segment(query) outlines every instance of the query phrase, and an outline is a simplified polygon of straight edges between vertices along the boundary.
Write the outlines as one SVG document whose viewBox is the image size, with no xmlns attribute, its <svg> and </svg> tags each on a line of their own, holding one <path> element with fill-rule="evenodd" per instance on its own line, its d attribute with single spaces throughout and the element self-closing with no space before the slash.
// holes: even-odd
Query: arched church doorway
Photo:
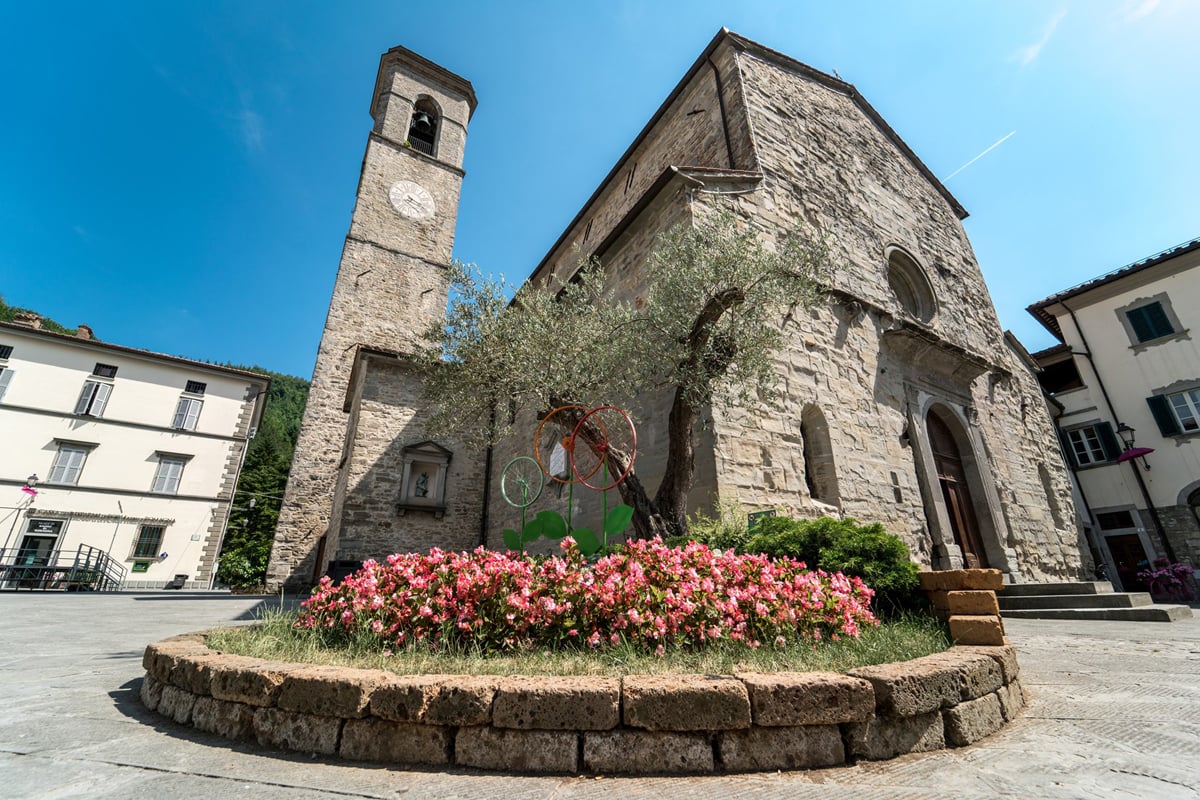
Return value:
<svg viewBox="0 0 1200 800">
<path fill-rule="evenodd" d="M 955 541 L 962 551 L 964 566 L 968 568 L 984 568 L 989 567 L 980 533 L 979 523 L 968 482 L 963 453 L 950 426 L 957 421 L 945 419 L 935 408 L 928 413 L 926 425 L 936 473 Z"/>
</svg>

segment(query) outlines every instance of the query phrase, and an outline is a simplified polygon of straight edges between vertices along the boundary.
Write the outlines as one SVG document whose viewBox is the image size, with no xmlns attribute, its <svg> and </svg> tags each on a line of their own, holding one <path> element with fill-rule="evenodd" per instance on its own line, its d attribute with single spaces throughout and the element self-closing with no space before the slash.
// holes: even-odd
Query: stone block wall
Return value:
<svg viewBox="0 0 1200 800">
<path fill-rule="evenodd" d="M 150 645 L 145 652 L 141 699 L 146 707 L 176 722 L 239 741 L 256 741 L 262 746 L 400 766 L 464 767 L 511 772 L 577 774 L 692 774 L 822 768 L 970 744 L 1011 722 L 1025 703 L 1013 647 L 962 647 L 911 661 L 856 669 L 848 673 L 746 673 L 729 676 L 681 675 L 628 676 L 624 678 L 566 677 L 403 676 L 381 671 L 285 664 L 217 653 L 205 647 L 203 634 L 187 634 Z"/>
</svg>

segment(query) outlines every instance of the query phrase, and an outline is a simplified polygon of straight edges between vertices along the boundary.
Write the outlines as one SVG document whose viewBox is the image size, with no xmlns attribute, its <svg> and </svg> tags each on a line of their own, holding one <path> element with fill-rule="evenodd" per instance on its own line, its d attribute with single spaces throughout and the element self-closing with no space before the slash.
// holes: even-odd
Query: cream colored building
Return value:
<svg viewBox="0 0 1200 800">
<path fill-rule="evenodd" d="M 1040 381 L 1062 407 L 1056 421 L 1090 516 L 1092 543 L 1109 568 L 1109 576 L 1129 590 L 1144 589 L 1135 577 L 1139 564 L 1163 557 L 1200 565 L 1200 348 L 1195 337 L 1200 329 L 1200 239 L 1192 240 L 1030 305 L 1029 310 L 1062 343 L 1034 355 L 1043 368 Z M 1154 451 L 1139 457 L 1130 457 L 1143 447 Z"/>
<path fill-rule="evenodd" d="M 269 380 L 266 376 L 96 341 L 84 325 L 77 337 L 41 330 L 39 318 L 29 315 L 19 322 L 0 324 L 0 535 L 4 536 L 2 588 L 49 588 L 62 583 L 63 576 L 29 568 L 69 561 L 80 553 L 104 552 L 114 562 L 126 588 L 162 588 L 177 576 L 186 575 L 186 588 L 207 588 L 211 582 L 244 453 L 261 415 Z M 32 484 L 35 495 L 21 489 Z"/>
</svg>

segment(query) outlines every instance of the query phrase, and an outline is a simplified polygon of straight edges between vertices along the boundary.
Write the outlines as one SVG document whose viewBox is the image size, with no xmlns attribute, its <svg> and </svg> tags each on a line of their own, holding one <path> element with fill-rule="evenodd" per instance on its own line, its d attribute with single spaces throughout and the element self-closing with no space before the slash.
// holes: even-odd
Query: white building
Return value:
<svg viewBox="0 0 1200 800">
<path fill-rule="evenodd" d="M 0 574 L 0 588 L 66 588 L 73 580 L 63 569 L 80 557 L 107 555 L 125 588 L 162 588 L 180 575 L 188 588 L 207 588 L 211 583 L 244 454 L 260 418 L 270 378 L 263 375 L 95 341 L 86 325 L 74 337 L 42 330 L 37 316 L 28 315 L 16 322 L 0 324 L 0 528 L 4 540 Z"/>
<path fill-rule="evenodd" d="M 1063 409 L 1056 422 L 1091 518 L 1092 542 L 1109 568 L 1109 576 L 1128 590 L 1145 590 L 1136 577 L 1139 566 L 1163 557 L 1200 566 L 1200 342 L 1200 242 L 1198 238 L 1037 302 L 1027 309 L 1063 343 L 1033 355 L 1044 369 L 1039 379 Z M 1142 447 L 1153 451 L 1138 457 Z"/>
</svg>

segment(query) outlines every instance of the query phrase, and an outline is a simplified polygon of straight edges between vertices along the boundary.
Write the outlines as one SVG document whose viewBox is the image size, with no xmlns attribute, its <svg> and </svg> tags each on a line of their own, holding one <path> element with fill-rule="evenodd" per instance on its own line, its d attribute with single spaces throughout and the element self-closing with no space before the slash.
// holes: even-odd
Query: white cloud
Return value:
<svg viewBox="0 0 1200 800">
<path fill-rule="evenodd" d="M 1018 49 L 1012 58 L 1023 66 L 1028 66 L 1036 60 L 1045 46 L 1049 43 L 1059 25 L 1068 13 L 1064 7 L 1048 23 L 1041 36 L 1035 43 Z M 1158 0 L 1148 0 L 1153 3 Z"/>
<path fill-rule="evenodd" d="M 1131 0 L 1128 2 L 1124 3 L 1120 14 L 1119 24 L 1130 24 L 1138 21 L 1152 14 L 1160 6 L 1160 0 Z"/>
</svg>

